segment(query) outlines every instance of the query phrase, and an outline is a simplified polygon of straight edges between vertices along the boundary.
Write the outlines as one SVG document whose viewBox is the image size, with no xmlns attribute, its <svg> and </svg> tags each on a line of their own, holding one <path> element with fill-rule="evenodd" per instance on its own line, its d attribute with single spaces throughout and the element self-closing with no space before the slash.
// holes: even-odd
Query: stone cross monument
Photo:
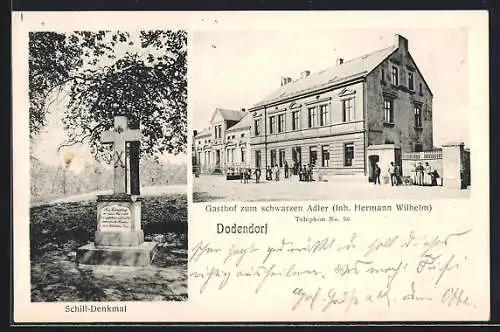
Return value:
<svg viewBox="0 0 500 332">
<path fill-rule="evenodd" d="M 114 126 L 113 130 L 104 132 L 101 136 L 101 142 L 113 144 L 114 182 L 114 194 L 125 194 L 126 192 L 125 180 L 126 166 L 126 142 L 140 142 L 140 130 L 136 129 L 128 129 L 128 120 L 126 116 L 115 116 L 114 121 Z"/>
<path fill-rule="evenodd" d="M 142 200 L 140 196 L 127 194 L 126 189 L 126 142 L 140 143 L 140 129 L 128 129 L 128 120 L 126 116 L 118 115 L 114 117 L 114 130 L 104 132 L 101 136 L 101 142 L 113 145 L 113 160 L 114 172 L 113 195 L 99 195 L 97 199 L 97 230 L 95 234 L 95 242 L 79 248 L 77 252 L 77 260 L 80 264 L 103 265 L 120 265 L 143 266 L 149 265 L 157 244 L 153 242 L 144 242 L 144 234 L 141 228 L 141 206 Z"/>
</svg>

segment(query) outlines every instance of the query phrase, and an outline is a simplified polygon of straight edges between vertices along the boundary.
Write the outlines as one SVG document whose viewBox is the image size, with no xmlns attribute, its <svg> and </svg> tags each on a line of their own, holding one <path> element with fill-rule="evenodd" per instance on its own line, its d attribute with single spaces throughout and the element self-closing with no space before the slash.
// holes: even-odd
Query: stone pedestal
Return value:
<svg viewBox="0 0 500 332">
<path fill-rule="evenodd" d="M 98 196 L 97 205 L 97 230 L 95 233 L 95 242 L 81 247 L 77 251 L 77 260 L 80 264 L 103 265 L 112 265 L 145 266 L 149 265 L 156 249 L 156 243 L 152 242 L 144 242 L 144 234 L 141 228 L 141 207 L 142 199 L 137 196 L 133 196 L 126 194 L 113 195 L 104 195 Z"/>
</svg>

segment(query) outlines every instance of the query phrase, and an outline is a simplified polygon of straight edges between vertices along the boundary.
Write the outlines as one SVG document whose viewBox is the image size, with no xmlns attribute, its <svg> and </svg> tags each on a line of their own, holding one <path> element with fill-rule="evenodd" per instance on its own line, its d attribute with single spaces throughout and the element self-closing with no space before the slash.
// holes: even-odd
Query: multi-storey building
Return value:
<svg viewBox="0 0 500 332">
<path fill-rule="evenodd" d="M 196 166 L 200 168 L 202 173 L 225 173 L 232 170 L 237 171 L 243 167 L 250 167 L 250 149 L 249 142 L 251 122 L 251 117 L 246 111 L 230 110 L 217 108 L 210 121 L 210 127 L 196 134 L 193 141 L 194 146 L 193 148 Z"/>
<path fill-rule="evenodd" d="M 291 166 L 311 164 L 325 173 L 371 175 L 375 161 L 380 163 L 382 170 L 392 161 L 400 164 L 401 153 L 433 149 L 432 102 L 433 94 L 409 52 L 407 39 L 397 34 L 393 45 L 349 61 L 338 60 L 334 67 L 312 74 L 305 70 L 299 79 L 282 78 L 281 87 L 264 99 L 250 108 L 251 120 L 250 146 L 252 167 L 264 167 L 268 165 L 283 166 L 285 161 Z"/>
</svg>

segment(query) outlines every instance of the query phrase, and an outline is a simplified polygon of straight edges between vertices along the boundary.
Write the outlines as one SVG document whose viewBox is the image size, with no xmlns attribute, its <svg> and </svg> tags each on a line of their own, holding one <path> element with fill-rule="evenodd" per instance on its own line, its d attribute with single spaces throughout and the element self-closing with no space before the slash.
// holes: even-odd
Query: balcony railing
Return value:
<svg viewBox="0 0 500 332">
<path fill-rule="evenodd" d="M 402 153 L 402 159 L 407 160 L 425 160 L 438 159 L 442 159 L 442 150 L 435 150 L 431 151 L 413 152 Z"/>
</svg>

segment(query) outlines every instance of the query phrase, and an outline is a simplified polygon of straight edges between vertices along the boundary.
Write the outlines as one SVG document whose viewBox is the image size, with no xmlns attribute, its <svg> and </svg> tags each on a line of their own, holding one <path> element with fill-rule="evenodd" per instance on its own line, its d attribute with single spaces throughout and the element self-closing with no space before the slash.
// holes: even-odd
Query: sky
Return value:
<svg viewBox="0 0 500 332">
<path fill-rule="evenodd" d="M 446 28 L 428 29 L 367 29 L 268 31 L 206 31 L 193 33 L 190 67 L 192 80 L 188 84 L 193 113 L 192 119 L 193 129 L 200 130 L 207 127 L 216 107 L 232 109 L 249 108 L 280 87 L 280 80 L 282 76 L 298 78 L 303 70 L 309 70 L 314 73 L 335 65 L 336 58 L 347 60 L 393 45 L 396 32 L 408 39 L 409 50 L 434 95 L 433 108 L 434 145 L 438 146 L 449 141 L 463 141 L 467 145 L 469 141 L 468 51 L 467 30 Z"/>
</svg>

